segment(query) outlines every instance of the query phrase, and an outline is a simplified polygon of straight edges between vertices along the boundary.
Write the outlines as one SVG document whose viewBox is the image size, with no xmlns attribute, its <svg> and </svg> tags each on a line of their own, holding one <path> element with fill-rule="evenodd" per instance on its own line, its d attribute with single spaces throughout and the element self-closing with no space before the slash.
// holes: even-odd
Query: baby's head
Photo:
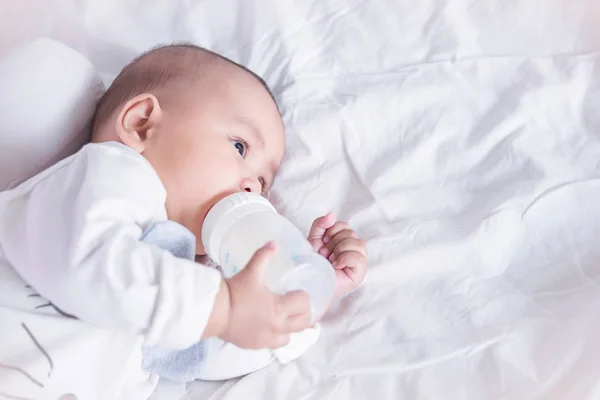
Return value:
<svg viewBox="0 0 600 400">
<path fill-rule="evenodd" d="M 207 50 L 191 45 L 173 45 L 152 50 L 136 59 L 122 70 L 100 101 L 93 124 L 92 142 L 118 141 L 137 151 L 148 160 L 158 174 L 167 192 L 166 206 L 169 219 L 176 221 L 190 229 L 198 238 L 197 253 L 204 254 L 200 238 L 201 226 L 208 211 L 217 201 L 230 194 L 243 191 L 258 193 L 265 193 L 271 184 L 283 157 L 285 142 L 284 126 L 273 96 L 262 79 L 242 66 Z"/>
</svg>

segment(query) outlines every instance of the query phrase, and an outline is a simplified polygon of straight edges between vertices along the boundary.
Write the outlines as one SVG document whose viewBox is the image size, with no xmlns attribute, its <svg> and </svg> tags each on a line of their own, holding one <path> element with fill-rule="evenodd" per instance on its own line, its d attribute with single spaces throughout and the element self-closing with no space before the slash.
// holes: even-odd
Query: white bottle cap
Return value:
<svg viewBox="0 0 600 400">
<path fill-rule="evenodd" d="M 219 256 L 220 245 L 225 235 L 235 221 L 239 218 L 250 213 L 259 211 L 276 212 L 275 208 L 271 204 L 268 200 L 258 194 L 245 192 L 240 192 L 228 196 L 217 202 L 209 211 L 205 219 L 202 227 L 201 238 L 207 255 L 216 263 L 220 263 Z"/>
</svg>

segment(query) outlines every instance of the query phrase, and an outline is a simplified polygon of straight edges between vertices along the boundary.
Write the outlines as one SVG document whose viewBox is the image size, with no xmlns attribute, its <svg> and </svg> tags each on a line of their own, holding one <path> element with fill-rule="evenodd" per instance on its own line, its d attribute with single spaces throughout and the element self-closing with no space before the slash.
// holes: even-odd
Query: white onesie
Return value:
<svg viewBox="0 0 600 400">
<path fill-rule="evenodd" d="M 219 271 L 191 261 L 174 257 L 167 251 L 139 241 L 142 232 L 153 223 L 166 220 L 166 192 L 157 174 L 143 157 L 121 143 L 88 144 L 78 152 L 12 190 L 0 193 L 0 355 L 0 397 L 58 399 L 70 393 L 81 399 L 143 399 L 149 397 L 158 379 L 141 370 L 141 345 L 156 345 L 183 349 L 197 342 L 206 326 L 221 279 Z"/>
</svg>

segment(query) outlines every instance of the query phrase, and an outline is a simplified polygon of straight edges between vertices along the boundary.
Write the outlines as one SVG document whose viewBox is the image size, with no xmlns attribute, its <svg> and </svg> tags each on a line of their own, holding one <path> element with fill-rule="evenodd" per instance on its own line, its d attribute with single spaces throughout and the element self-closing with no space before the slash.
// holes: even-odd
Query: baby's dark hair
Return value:
<svg viewBox="0 0 600 400">
<path fill-rule="evenodd" d="M 269 94 L 276 105 L 277 104 L 274 96 L 264 79 L 246 67 L 226 57 L 207 49 L 191 44 L 185 44 L 166 45 L 154 48 L 142 54 L 125 66 L 100 99 L 98 103 L 92 124 L 92 135 L 109 119 L 119 106 L 135 96 L 161 88 L 176 80 L 188 77 L 192 74 L 201 74 L 204 68 L 211 66 L 219 62 L 225 62 L 247 72 L 259 82 Z"/>
</svg>

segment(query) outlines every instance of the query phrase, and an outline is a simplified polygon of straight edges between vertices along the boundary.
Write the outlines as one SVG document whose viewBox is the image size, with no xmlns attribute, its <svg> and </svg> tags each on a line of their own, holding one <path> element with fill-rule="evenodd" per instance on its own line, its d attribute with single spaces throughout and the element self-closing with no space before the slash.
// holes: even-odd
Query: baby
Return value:
<svg viewBox="0 0 600 400">
<path fill-rule="evenodd" d="M 43 349 L 53 370 L 41 384 L 59 396 L 67 392 L 91 393 L 98 398 L 146 398 L 157 380 L 141 373 L 141 345 L 185 349 L 206 338 L 216 337 L 243 349 L 280 348 L 288 343 L 291 333 L 303 331 L 312 325 L 307 296 L 300 291 L 281 295 L 271 293 L 263 283 L 260 274 L 276 250 L 272 244 L 264 245 L 241 272 L 226 281 L 216 269 L 171 255 L 168 251 L 140 241 L 143 231 L 155 223 L 171 219 L 195 234 L 197 255 L 205 254 L 199 235 L 207 211 L 222 198 L 237 192 L 267 193 L 282 160 L 285 146 L 284 126 L 276 104 L 265 82 L 253 72 L 219 55 L 192 45 L 170 45 L 147 52 L 124 68 L 101 99 L 92 126 L 92 141 L 76 154 L 9 191 L 0 193 L 0 282 L 13 282 L 0 292 L 0 319 L 2 326 L 14 322 L 34 352 Z M 336 270 L 336 299 L 346 294 L 362 283 L 367 267 L 366 246 L 347 225 L 330 213 L 314 221 L 308 239 L 316 251 L 328 259 Z M 93 383 L 72 382 L 73 368 L 84 359 Z M 0 366 L 8 359 L 34 359 L 0 351 Z M 6 392 L 0 371 L 0 392 L 26 397 L 29 392 Z M 111 374 L 110 370 L 124 365 L 136 372 Z M 81 337 L 101 343 L 92 351 Z M 43 361 L 31 361 L 26 368 L 42 368 Z M 58 372 L 60 361 L 71 366 Z M 115 383 L 109 393 L 105 382 Z M 145 393 L 137 389 L 147 382 Z"/>
</svg>

